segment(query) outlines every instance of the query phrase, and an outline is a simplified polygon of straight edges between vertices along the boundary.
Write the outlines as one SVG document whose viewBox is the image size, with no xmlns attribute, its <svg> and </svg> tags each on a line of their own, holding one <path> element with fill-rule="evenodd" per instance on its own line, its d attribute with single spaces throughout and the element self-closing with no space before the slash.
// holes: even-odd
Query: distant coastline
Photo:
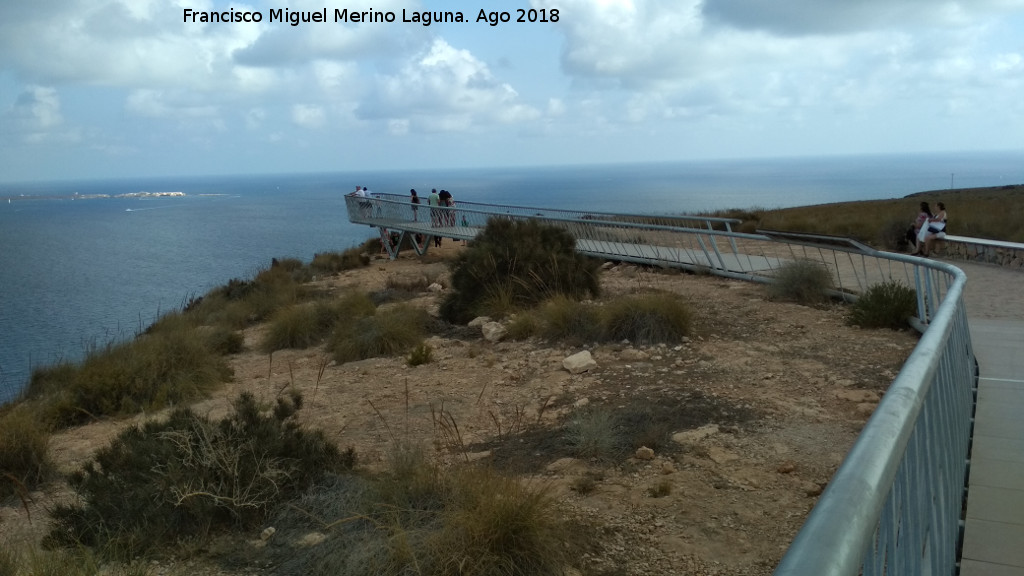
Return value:
<svg viewBox="0 0 1024 576">
<path fill-rule="evenodd" d="M 76 193 L 68 195 L 30 195 L 22 194 L 14 196 L 0 196 L 0 202 L 5 201 L 8 203 L 15 201 L 28 200 L 74 200 L 95 199 L 118 198 L 156 198 L 179 197 L 185 197 L 186 193 L 179 191 L 160 191 L 156 192 L 142 191 L 137 192 L 116 194 L 80 194 Z"/>
</svg>

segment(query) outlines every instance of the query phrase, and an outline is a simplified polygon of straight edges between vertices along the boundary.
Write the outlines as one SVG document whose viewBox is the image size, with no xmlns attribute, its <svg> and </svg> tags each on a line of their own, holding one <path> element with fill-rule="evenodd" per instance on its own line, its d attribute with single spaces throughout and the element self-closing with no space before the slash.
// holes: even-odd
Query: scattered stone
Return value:
<svg viewBox="0 0 1024 576">
<path fill-rule="evenodd" d="M 716 424 L 709 424 L 699 428 L 673 434 L 672 439 L 674 442 L 685 445 L 688 444 L 695 444 L 715 434 L 719 433 L 719 426 Z"/>
<path fill-rule="evenodd" d="M 488 341 L 494 343 L 501 341 L 507 333 L 507 329 L 500 323 L 491 321 L 493 322 L 488 322 L 482 325 L 482 333 L 484 338 Z"/>
<path fill-rule="evenodd" d="M 789 474 L 793 473 L 796 469 L 796 465 L 791 461 L 787 461 L 777 466 L 777 472 L 781 474 Z"/>
<path fill-rule="evenodd" d="M 490 317 L 485 316 L 481 316 L 473 319 L 466 325 L 469 327 L 481 327 L 485 324 L 492 321 Z"/>
<path fill-rule="evenodd" d="M 486 459 L 492 456 L 492 450 L 486 450 L 486 451 L 470 453 L 466 453 L 465 456 L 467 462 L 474 462 Z"/>
<path fill-rule="evenodd" d="M 739 455 L 719 447 L 715 446 L 709 446 L 707 452 L 710 459 L 717 464 L 721 465 L 740 459 Z"/>
<path fill-rule="evenodd" d="M 803 482 L 802 485 L 806 495 L 809 497 L 815 497 L 819 496 L 823 492 L 824 486 L 820 484 L 813 482 Z"/>
<path fill-rule="evenodd" d="M 270 539 L 276 532 L 276 528 L 272 527 L 267 527 L 262 531 L 260 536 L 261 540 L 266 541 Z"/>
<path fill-rule="evenodd" d="M 628 348 L 621 351 L 619 355 L 621 360 L 631 362 L 646 360 L 650 358 L 650 354 L 644 351 L 633 348 Z"/>
<path fill-rule="evenodd" d="M 871 402 L 876 403 L 879 401 L 879 394 L 873 391 L 854 389 L 834 390 L 834 395 L 838 398 L 852 402 L 859 403 Z"/>
<path fill-rule="evenodd" d="M 856 412 L 860 415 L 867 417 L 871 416 L 877 407 L 877 403 L 867 402 L 859 403 L 856 407 Z"/>
<path fill-rule="evenodd" d="M 325 541 L 327 537 L 325 534 L 318 532 L 311 532 L 296 541 L 295 546 L 299 548 L 310 548 L 318 545 Z"/>
<path fill-rule="evenodd" d="M 590 403 L 589 398 L 581 398 L 574 402 L 573 406 L 578 409 L 586 406 Z"/>
<path fill-rule="evenodd" d="M 640 460 L 653 460 L 655 455 L 654 450 L 645 446 L 641 446 L 641 447 L 637 449 L 635 453 L 635 457 Z"/>
<path fill-rule="evenodd" d="M 597 367 L 597 363 L 592 357 L 589 351 L 585 350 L 562 359 L 562 367 L 572 374 L 579 374 L 588 371 L 593 368 Z"/>
</svg>

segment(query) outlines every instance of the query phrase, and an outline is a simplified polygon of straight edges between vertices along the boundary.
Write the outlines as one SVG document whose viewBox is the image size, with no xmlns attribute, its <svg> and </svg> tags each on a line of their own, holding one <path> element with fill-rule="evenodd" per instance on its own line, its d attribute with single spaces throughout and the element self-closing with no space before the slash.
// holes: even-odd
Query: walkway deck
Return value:
<svg viewBox="0 0 1024 576">
<path fill-rule="evenodd" d="M 969 485 L 965 532 L 960 576 L 1024 576 L 1024 321 L 969 318 L 972 340 L 980 368 L 980 372 Z"/>
</svg>

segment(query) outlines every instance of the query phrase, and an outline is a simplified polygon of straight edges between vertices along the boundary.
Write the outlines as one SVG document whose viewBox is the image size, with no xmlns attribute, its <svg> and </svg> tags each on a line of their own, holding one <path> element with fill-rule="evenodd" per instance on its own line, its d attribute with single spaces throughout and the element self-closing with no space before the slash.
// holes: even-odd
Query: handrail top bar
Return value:
<svg viewBox="0 0 1024 576">
<path fill-rule="evenodd" d="M 732 223 L 737 224 L 742 223 L 741 219 L 685 214 L 678 215 L 664 214 L 655 215 L 647 214 L 597 211 L 587 210 L 573 210 L 558 208 L 548 208 L 500 204 L 493 204 L 468 201 L 459 201 L 457 208 L 461 210 L 467 205 L 477 205 L 498 208 L 511 208 L 519 210 L 528 210 L 566 212 L 584 212 L 588 214 L 604 216 L 629 216 L 645 218 L 654 218 L 658 217 L 701 220 L 713 222 Z M 371 191 L 371 197 L 388 202 L 408 203 L 409 196 L 400 194 L 375 192 Z M 445 206 L 436 206 L 433 208 L 449 208 Z M 418 197 L 426 200 L 427 196 L 422 195 Z M 393 197 L 401 200 L 393 200 L 385 197 Z M 352 196 L 350 192 L 345 196 Z"/>
<path fill-rule="evenodd" d="M 521 219 L 540 217 L 547 221 L 591 225 L 613 225 L 618 227 L 651 230 L 682 232 L 705 235 L 719 235 L 733 238 L 759 240 L 769 240 L 765 235 L 718 230 L 667 225 L 594 218 L 570 218 L 557 216 L 501 213 L 487 210 L 465 208 L 463 203 L 457 206 L 428 206 L 423 208 L 472 214 L 481 214 L 493 217 L 507 217 Z M 648 217 L 650 216 L 609 213 L 587 212 L 587 214 L 596 214 L 604 216 L 629 216 Z M 357 202 L 365 199 L 346 194 L 346 201 Z M 397 203 L 392 200 L 380 198 L 370 199 L 393 204 Z M 555 209 L 540 209 L 558 212 L 583 212 Z M 704 216 L 681 218 L 681 219 L 704 220 Z M 490 204 L 473 203 L 465 203 L 483 206 L 495 206 Z M 400 203 L 403 207 L 408 204 L 407 200 Z"/>
</svg>

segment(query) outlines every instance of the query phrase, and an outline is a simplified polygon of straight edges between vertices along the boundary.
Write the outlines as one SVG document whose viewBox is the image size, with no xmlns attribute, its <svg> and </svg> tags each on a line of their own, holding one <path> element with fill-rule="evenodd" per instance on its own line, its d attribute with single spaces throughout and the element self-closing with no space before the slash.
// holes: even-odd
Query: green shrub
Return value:
<svg viewBox="0 0 1024 576">
<path fill-rule="evenodd" d="M 599 262 L 575 252 L 575 239 L 564 230 L 534 221 L 519 221 L 492 219 L 467 250 L 463 251 L 452 265 L 451 283 L 452 289 L 441 305 L 441 316 L 452 323 L 464 323 L 481 314 L 481 306 L 490 299 L 492 305 L 495 300 L 518 307 L 527 307 L 559 294 L 575 299 L 599 293 Z"/>
<path fill-rule="evenodd" d="M 266 352 L 288 348 L 307 348 L 318 343 L 330 332 L 337 320 L 337 314 L 330 303 L 321 301 L 298 304 L 279 310 L 270 320 L 262 342 L 262 349 Z"/>
<path fill-rule="evenodd" d="M 400 303 L 391 309 L 380 311 L 373 316 L 357 318 L 352 321 L 339 324 L 333 333 L 331 347 L 336 360 L 341 363 L 375 357 L 405 354 L 423 340 L 430 317 L 424 310 Z"/>
<path fill-rule="evenodd" d="M 619 433 L 617 419 L 610 409 L 602 408 L 589 408 L 580 410 L 573 414 L 566 427 L 566 439 L 576 456 L 582 458 L 596 458 L 602 460 L 610 460 L 623 452 L 622 440 Z"/>
<path fill-rule="evenodd" d="M 315 254 L 310 265 L 311 270 L 315 273 L 324 274 L 332 274 L 343 271 L 367 266 L 370 262 L 369 254 L 379 251 L 379 239 L 371 238 L 359 246 L 354 247 L 341 252 L 332 252 Z"/>
<path fill-rule="evenodd" d="M 895 330 L 907 328 L 909 319 L 917 313 L 916 291 L 897 281 L 891 281 L 870 286 L 852 306 L 847 320 L 849 324 L 866 328 L 889 328 Z"/>
<path fill-rule="evenodd" d="M 769 295 L 774 299 L 787 300 L 807 305 L 821 304 L 829 299 L 827 291 L 833 288 L 831 272 L 824 264 L 810 260 L 798 260 L 788 262 L 781 267 L 769 287 Z"/>
<path fill-rule="evenodd" d="M 413 348 L 407 360 L 407 364 L 411 366 L 417 366 L 429 363 L 433 360 L 432 355 L 433 349 L 429 344 L 421 343 Z"/>
<path fill-rule="evenodd" d="M 0 501 L 16 493 L 26 497 L 28 491 L 33 491 L 49 478 L 55 468 L 48 454 L 48 445 L 50 437 L 50 430 L 45 420 L 41 419 L 28 402 L 3 408 L 0 412 Z"/>
<path fill-rule="evenodd" d="M 350 468 L 355 462 L 351 451 L 344 456 L 318 431 L 303 430 L 292 415 L 301 407 L 301 395 L 279 399 L 272 411 L 260 406 L 251 394 L 243 393 L 234 403 L 234 413 L 215 423 L 186 409 L 175 410 L 166 421 L 152 422 L 125 431 L 68 480 L 81 500 L 72 504 L 59 504 L 53 511 L 54 528 L 47 537 L 50 544 L 89 547 L 124 558 L 136 558 L 162 545 L 175 544 L 184 540 L 203 541 L 212 532 L 234 528 L 251 529 L 260 525 L 272 507 L 300 492 L 325 473 Z"/>
<path fill-rule="evenodd" d="M 659 292 L 617 299 L 607 304 L 603 309 L 607 335 L 612 340 L 628 340 L 634 343 L 647 344 L 669 342 L 677 342 L 690 333 L 692 320 L 691 310 L 678 295 L 662 292 Z"/>
<path fill-rule="evenodd" d="M 540 315 L 543 320 L 542 335 L 546 338 L 554 340 L 565 340 L 576 343 L 602 341 L 607 333 L 604 326 L 601 312 L 597 306 L 574 301 L 564 296 L 556 296 L 543 304 L 540 309 Z"/>
<path fill-rule="evenodd" d="M 80 365 L 69 370 L 64 367 L 44 372 L 39 377 L 48 382 L 37 386 L 56 390 L 47 401 L 54 421 L 59 426 L 70 426 L 103 416 L 133 414 L 143 410 L 152 410 L 202 397 L 210 388 L 230 378 L 233 373 L 222 357 L 210 349 L 204 339 L 196 336 L 195 330 L 184 328 L 172 331 L 164 330 L 140 336 L 129 342 L 111 344 L 87 357 Z M 64 380 L 55 383 L 56 377 Z"/>
<path fill-rule="evenodd" d="M 539 313 L 530 310 L 517 313 L 506 325 L 507 333 L 507 337 L 512 340 L 524 340 L 540 334 L 543 329 L 543 325 Z"/>
<path fill-rule="evenodd" d="M 488 468 L 469 466 L 443 468 L 428 460 L 420 449 L 399 446 L 391 457 L 390 470 L 372 478 L 340 478 L 308 492 L 297 506 L 324 514 L 321 520 L 310 521 L 310 514 L 288 513 L 274 520 L 275 526 L 297 536 L 322 529 L 321 521 L 337 527 L 327 534 L 328 541 L 301 555 L 285 548 L 279 560 L 283 574 L 371 574 L 390 575 L 415 574 L 501 576 L 561 576 L 576 560 L 579 529 L 570 530 L 546 487 L 502 476 Z"/>
<path fill-rule="evenodd" d="M 217 326 L 215 327 L 209 327 L 202 333 L 205 338 L 207 348 L 213 352 L 220 355 L 228 355 L 242 352 L 244 348 L 244 337 L 238 332 L 227 327 Z"/>
</svg>

